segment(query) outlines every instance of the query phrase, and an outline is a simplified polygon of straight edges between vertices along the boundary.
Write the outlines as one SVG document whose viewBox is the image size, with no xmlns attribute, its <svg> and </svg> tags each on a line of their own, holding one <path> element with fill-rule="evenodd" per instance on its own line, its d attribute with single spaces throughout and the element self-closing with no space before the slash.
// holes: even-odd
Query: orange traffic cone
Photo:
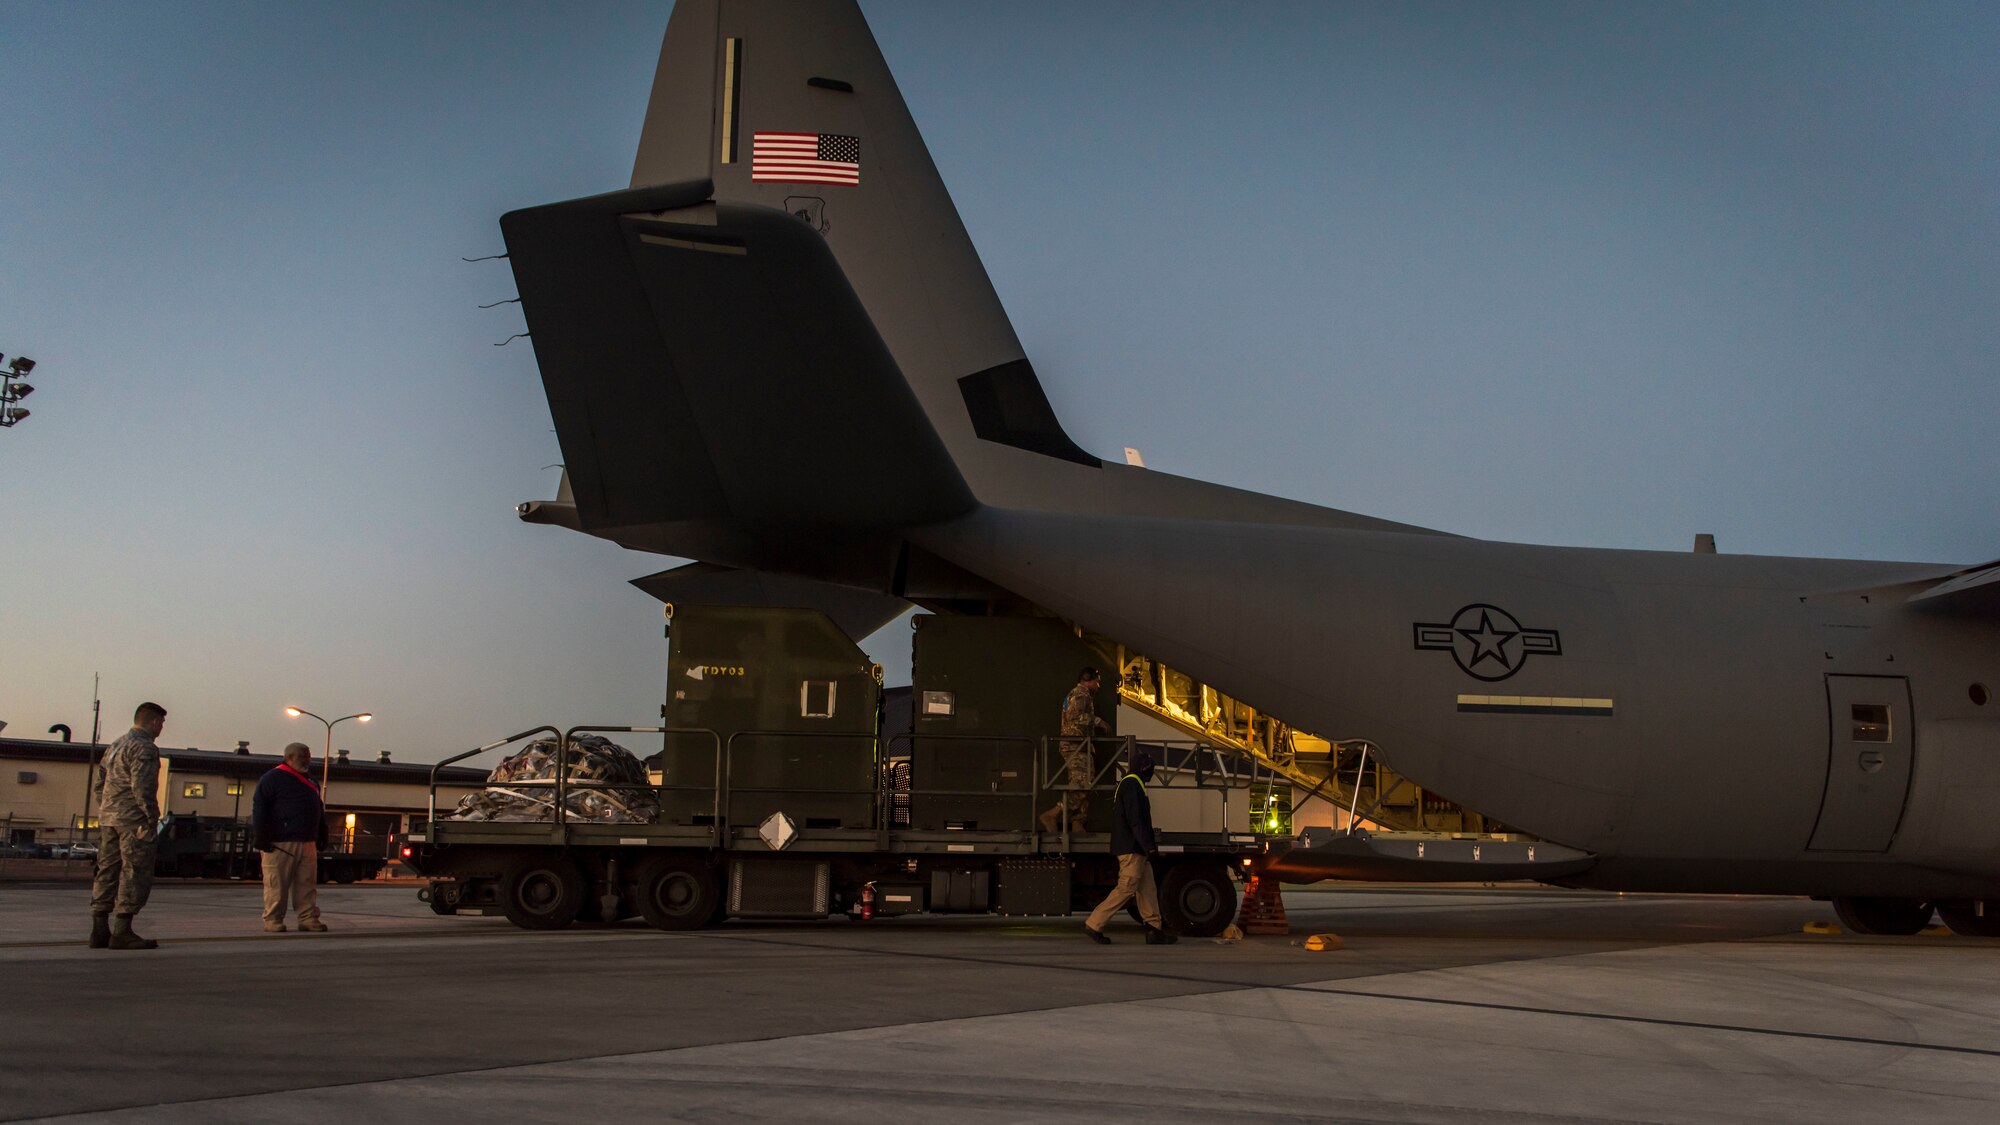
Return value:
<svg viewBox="0 0 2000 1125">
<path fill-rule="evenodd" d="M 1253 875 L 1246 886 L 1236 922 L 1245 935 L 1287 935 L 1290 930 L 1278 883 L 1275 879 L 1262 875 Z"/>
</svg>

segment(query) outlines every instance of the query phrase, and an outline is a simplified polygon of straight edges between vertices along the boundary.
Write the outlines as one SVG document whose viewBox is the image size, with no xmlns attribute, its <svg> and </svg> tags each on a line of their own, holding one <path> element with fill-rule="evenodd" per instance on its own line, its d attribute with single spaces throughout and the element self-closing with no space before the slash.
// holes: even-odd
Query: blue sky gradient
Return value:
<svg viewBox="0 0 2000 1125">
<path fill-rule="evenodd" d="M 1153 467 L 1486 538 L 1681 551 L 1703 530 L 1731 552 L 1977 562 L 2000 556 L 1996 295 L 2000 274 L 2000 8 L 1981 4 L 934 4 L 863 5 L 1058 412 L 1077 441 L 1101 455 L 1135 444 Z M 520 322 L 507 265 L 459 260 L 501 251 L 496 220 L 506 210 L 625 186 L 668 5 L 11 3 L 0 6 L 0 351 L 38 359 L 31 420 L 0 434 L 1 716 L 22 736 L 62 721 L 87 730 L 92 674 L 101 671 L 110 734 L 144 697 L 172 710 L 167 744 L 270 749 L 315 730 L 281 715 L 284 704 L 381 716 L 340 743 L 423 761 L 538 723 L 652 722 L 665 665 L 658 604 L 625 582 L 672 563 L 513 518 L 513 503 L 554 494 L 559 455 L 528 342 L 495 348 Z M 869 645 L 894 675 L 907 668 L 907 629 L 893 625 Z"/>
</svg>

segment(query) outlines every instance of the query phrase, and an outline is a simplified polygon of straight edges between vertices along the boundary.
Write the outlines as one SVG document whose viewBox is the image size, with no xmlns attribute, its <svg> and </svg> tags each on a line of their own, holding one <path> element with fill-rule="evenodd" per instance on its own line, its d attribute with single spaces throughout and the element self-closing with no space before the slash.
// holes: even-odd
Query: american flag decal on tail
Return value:
<svg viewBox="0 0 2000 1125">
<path fill-rule="evenodd" d="M 756 132 L 753 139 L 752 180 L 758 181 L 859 185 L 859 138 L 849 135 L 801 133 Z"/>
</svg>

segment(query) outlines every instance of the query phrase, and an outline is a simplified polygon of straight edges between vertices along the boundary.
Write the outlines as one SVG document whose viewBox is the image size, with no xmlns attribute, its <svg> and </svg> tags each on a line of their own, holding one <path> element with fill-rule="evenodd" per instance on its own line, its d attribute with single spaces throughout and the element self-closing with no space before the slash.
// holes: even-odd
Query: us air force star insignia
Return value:
<svg viewBox="0 0 2000 1125">
<path fill-rule="evenodd" d="M 1420 650 L 1451 650 L 1459 669 L 1478 679 L 1488 681 L 1504 680 L 1519 671 L 1529 655 L 1562 655 L 1558 631 L 1524 627 L 1508 612 L 1490 604 L 1477 603 L 1461 608 L 1449 623 L 1414 623 L 1415 647 Z"/>
</svg>

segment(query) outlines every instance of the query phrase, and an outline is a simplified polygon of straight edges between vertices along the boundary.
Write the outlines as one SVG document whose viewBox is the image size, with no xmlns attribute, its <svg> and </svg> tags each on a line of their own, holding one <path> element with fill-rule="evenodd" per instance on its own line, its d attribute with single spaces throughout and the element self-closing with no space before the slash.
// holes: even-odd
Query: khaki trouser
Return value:
<svg viewBox="0 0 2000 1125">
<path fill-rule="evenodd" d="M 1115 888 L 1090 915 L 1087 924 L 1090 929 L 1101 932 L 1112 916 L 1136 896 L 1142 921 L 1153 928 L 1164 928 L 1158 905 L 1156 885 L 1151 865 L 1146 856 L 1139 854 L 1118 855 L 1119 878 Z"/>
<path fill-rule="evenodd" d="M 267 925 L 282 924 L 285 918 L 288 898 L 300 922 L 317 921 L 320 916 L 317 900 L 317 845 L 311 841 L 274 842 L 272 851 L 262 854 L 264 906 L 263 920 Z"/>
<path fill-rule="evenodd" d="M 91 909 L 94 914 L 135 914 L 147 903 L 153 881 L 157 847 L 157 827 L 152 824 L 127 825 L 106 823 L 99 826 L 99 852 L 94 875 Z"/>
</svg>

